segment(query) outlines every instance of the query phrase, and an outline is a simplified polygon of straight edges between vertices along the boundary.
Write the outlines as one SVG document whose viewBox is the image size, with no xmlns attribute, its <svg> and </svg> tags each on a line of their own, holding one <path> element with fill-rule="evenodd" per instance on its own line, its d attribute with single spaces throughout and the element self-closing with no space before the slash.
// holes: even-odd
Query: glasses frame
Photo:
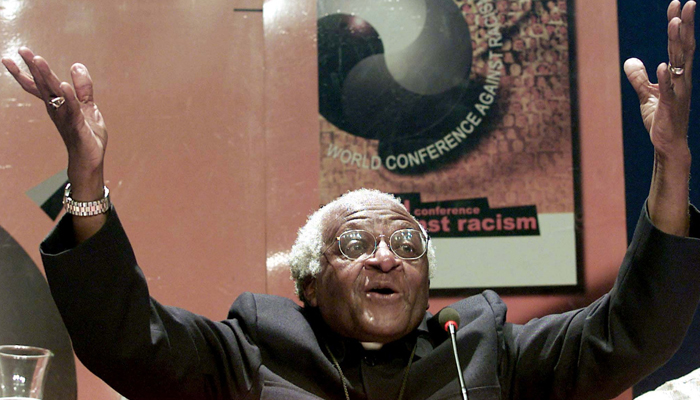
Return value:
<svg viewBox="0 0 700 400">
<path fill-rule="evenodd" d="M 386 234 L 377 236 L 366 230 L 362 229 L 353 229 L 345 231 L 335 238 L 334 243 L 329 245 L 322 253 L 323 255 L 333 244 L 337 244 L 342 256 L 349 260 L 353 260 L 354 261 L 362 259 L 363 257 L 370 258 L 375 254 L 378 247 L 378 244 L 382 237 L 387 238 Z M 411 261 L 417 260 L 423 257 L 428 251 L 430 237 L 423 233 L 421 230 L 413 228 L 401 228 L 403 229 L 398 229 L 391 234 L 386 241 L 388 247 L 394 256 L 402 260 Z M 416 231 L 424 243 L 424 252 L 418 256 L 409 258 L 401 256 L 393 249 L 391 242 L 394 235 L 402 231 Z M 374 240 L 374 247 L 371 253 L 364 253 L 359 257 L 353 258 L 344 253 L 340 241 L 342 236 L 351 232 L 365 232 L 371 236 Z"/>
</svg>

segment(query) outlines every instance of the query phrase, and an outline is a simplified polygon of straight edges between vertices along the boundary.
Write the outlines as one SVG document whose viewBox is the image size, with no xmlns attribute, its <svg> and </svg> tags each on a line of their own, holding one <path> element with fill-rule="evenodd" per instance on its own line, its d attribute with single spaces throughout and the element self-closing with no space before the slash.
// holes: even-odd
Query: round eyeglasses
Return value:
<svg viewBox="0 0 700 400">
<path fill-rule="evenodd" d="M 387 243 L 391 251 L 399 258 L 405 260 L 415 260 L 420 258 L 426 253 L 427 249 L 428 238 L 420 231 L 415 229 L 400 229 L 391 234 Z M 364 230 L 350 230 L 343 233 L 336 238 L 341 252 L 348 259 L 355 260 L 365 257 L 371 257 L 375 252 L 378 245 L 378 240 L 387 236 L 381 235 L 376 238 L 373 234 Z"/>
</svg>

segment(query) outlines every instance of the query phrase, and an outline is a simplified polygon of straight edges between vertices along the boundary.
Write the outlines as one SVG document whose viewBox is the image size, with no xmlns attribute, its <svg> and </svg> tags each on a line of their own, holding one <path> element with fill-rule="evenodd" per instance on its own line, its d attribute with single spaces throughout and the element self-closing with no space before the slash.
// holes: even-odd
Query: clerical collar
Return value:
<svg viewBox="0 0 700 400">
<path fill-rule="evenodd" d="M 373 342 L 360 342 L 362 346 L 365 350 L 369 350 L 374 351 L 381 349 L 383 347 L 383 343 Z"/>
<path fill-rule="evenodd" d="M 320 314 L 316 308 L 306 307 L 304 310 L 312 326 L 320 343 L 326 343 L 336 358 L 338 362 L 342 363 L 348 353 L 360 356 L 360 354 L 353 350 L 361 348 L 370 352 L 385 353 L 389 352 L 394 353 L 398 351 L 408 357 L 415 346 L 415 356 L 417 360 L 426 356 L 432 351 L 434 347 L 429 334 L 428 323 L 428 319 L 431 315 L 427 312 L 419 325 L 414 331 L 395 341 L 385 344 L 369 342 L 360 342 L 354 339 L 346 338 L 332 331 Z"/>
</svg>

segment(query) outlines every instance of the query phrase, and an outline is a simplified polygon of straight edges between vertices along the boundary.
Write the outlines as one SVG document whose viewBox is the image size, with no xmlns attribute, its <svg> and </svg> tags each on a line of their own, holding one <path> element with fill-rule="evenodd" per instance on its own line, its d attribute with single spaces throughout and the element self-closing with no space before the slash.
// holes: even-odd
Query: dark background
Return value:
<svg viewBox="0 0 700 400">
<path fill-rule="evenodd" d="M 669 1 L 660 1 L 618 0 L 618 11 L 621 66 L 626 58 L 635 57 L 640 59 L 645 63 L 652 82 L 656 82 L 655 73 L 657 65 L 668 60 L 666 11 Z M 638 98 L 621 71 L 624 152 L 628 238 L 631 238 L 638 215 L 648 194 L 653 164 L 653 148 L 649 140 L 642 140 L 645 130 L 640 116 Z M 682 376 L 695 369 L 700 368 L 700 313 L 696 312 L 694 321 L 681 348 L 674 358 L 656 372 L 635 386 L 634 391 L 635 396 L 655 388 L 667 380 Z M 691 172 L 690 192 L 691 202 L 696 205 L 700 204 L 700 193 L 697 189 L 700 172 L 700 132 L 698 106 L 700 102 L 698 90 L 700 85 L 696 85 L 692 99 L 689 134 L 689 143 L 695 159 Z M 696 51 L 693 64 L 698 65 L 699 58 Z M 696 23 L 696 37 L 699 37 Z"/>
</svg>

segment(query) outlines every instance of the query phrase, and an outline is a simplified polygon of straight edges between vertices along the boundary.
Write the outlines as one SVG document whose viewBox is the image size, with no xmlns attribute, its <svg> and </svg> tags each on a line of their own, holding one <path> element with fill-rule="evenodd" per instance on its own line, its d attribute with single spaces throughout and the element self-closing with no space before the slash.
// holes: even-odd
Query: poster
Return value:
<svg viewBox="0 0 700 400">
<path fill-rule="evenodd" d="M 575 110 L 572 3 L 564 1 L 519 0 L 351 0 L 318 0 L 319 126 L 321 154 L 320 194 L 322 204 L 351 189 L 369 187 L 396 194 L 429 233 L 438 253 L 437 275 L 430 280 L 432 289 L 525 288 L 571 288 L 579 285 L 576 232 L 578 163 Z"/>
</svg>

